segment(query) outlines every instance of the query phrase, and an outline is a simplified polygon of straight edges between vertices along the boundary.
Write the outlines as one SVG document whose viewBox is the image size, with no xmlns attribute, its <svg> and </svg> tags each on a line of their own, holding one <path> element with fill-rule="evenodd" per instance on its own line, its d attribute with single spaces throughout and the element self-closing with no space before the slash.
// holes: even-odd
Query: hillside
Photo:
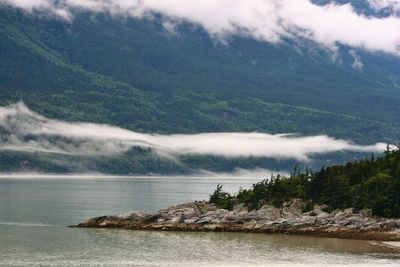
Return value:
<svg viewBox="0 0 400 267">
<path fill-rule="evenodd" d="M 351 140 L 361 144 L 370 144 L 376 142 L 397 142 L 400 125 L 398 121 L 400 93 L 398 86 L 400 79 L 400 60 L 396 57 L 381 53 L 370 53 L 341 45 L 333 52 L 305 39 L 285 39 L 277 45 L 238 36 L 223 40 L 212 38 L 201 28 L 188 23 L 181 23 L 170 29 L 160 14 L 150 19 L 112 17 L 106 14 L 77 13 L 71 22 L 50 16 L 26 13 L 17 9 L 0 6 L 0 104 L 5 105 L 22 100 L 31 109 L 48 117 L 68 121 L 81 121 L 111 124 L 138 132 L 157 133 L 239 132 L 296 133 L 307 135 L 324 135 Z M 288 168 L 298 163 L 264 159 L 240 159 L 236 161 L 211 158 L 187 157 L 183 166 L 160 160 L 143 151 L 128 158 L 87 160 L 79 158 L 74 160 L 73 169 L 49 162 L 50 155 L 34 155 L 17 152 L 1 152 L 3 171 L 32 170 L 59 172 L 95 169 L 109 173 L 185 172 L 195 167 L 223 171 L 238 167 Z M 332 154 L 307 165 L 318 166 L 327 161 L 342 162 L 346 159 L 365 156 L 365 154 Z M 356 2 L 359 8 L 364 10 L 366 5 Z M 362 65 L 354 65 L 359 59 Z"/>
<path fill-rule="evenodd" d="M 1 8 L 0 71 L 1 100 L 3 104 L 22 99 L 33 109 L 52 117 L 68 120 L 92 121 L 109 123 L 141 131 L 154 132 L 253 131 L 276 132 L 299 132 L 305 134 L 317 134 L 322 133 L 363 142 L 391 140 L 396 138 L 394 133 L 398 127 L 396 120 L 400 107 L 396 104 L 400 96 L 395 84 L 399 76 L 399 61 L 391 56 L 363 54 L 364 68 L 358 71 L 352 67 L 352 60 L 343 46 L 340 62 L 331 61 L 332 54 L 304 41 L 289 41 L 278 46 L 242 38 L 235 38 L 225 45 L 212 40 L 200 29 L 185 25 L 179 26 L 175 33 L 168 32 L 156 21 L 111 18 L 105 15 L 79 14 L 71 24 L 55 19 L 29 16 L 12 9 Z"/>
</svg>

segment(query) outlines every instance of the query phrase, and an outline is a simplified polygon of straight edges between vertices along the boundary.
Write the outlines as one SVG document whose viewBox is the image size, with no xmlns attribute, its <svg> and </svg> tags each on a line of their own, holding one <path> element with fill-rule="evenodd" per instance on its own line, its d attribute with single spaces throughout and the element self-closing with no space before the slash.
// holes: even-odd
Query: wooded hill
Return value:
<svg viewBox="0 0 400 267">
<path fill-rule="evenodd" d="M 286 201 L 296 198 L 300 198 L 308 203 L 310 209 L 315 204 L 326 204 L 329 211 L 336 209 L 352 208 L 359 210 L 366 208 L 372 209 L 374 215 L 389 217 L 400 217 L 400 150 L 387 150 L 383 156 L 354 162 L 348 162 L 347 164 L 324 167 L 318 172 L 313 172 L 309 170 L 302 172 L 295 169 L 293 173 L 289 176 L 275 176 L 253 185 L 252 189 L 241 189 L 237 195 L 233 196 L 228 193 L 223 191 L 220 185 L 210 197 L 210 202 L 214 203 L 220 207 L 230 209 L 235 204 L 242 203 L 250 209 L 258 209 L 263 205 L 268 203 L 276 206 L 280 206 Z"/>
</svg>

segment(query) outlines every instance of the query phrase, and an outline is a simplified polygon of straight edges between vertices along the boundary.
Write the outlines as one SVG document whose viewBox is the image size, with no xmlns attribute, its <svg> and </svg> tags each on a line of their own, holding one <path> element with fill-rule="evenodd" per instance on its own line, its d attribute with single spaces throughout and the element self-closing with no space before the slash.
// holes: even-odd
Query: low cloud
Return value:
<svg viewBox="0 0 400 267">
<path fill-rule="evenodd" d="M 361 56 L 358 55 L 355 50 L 351 50 L 350 49 L 349 54 L 353 59 L 352 67 L 357 70 L 361 71 L 362 70 L 364 65 L 362 61 Z"/>
<path fill-rule="evenodd" d="M 273 135 L 265 133 L 212 133 L 164 135 L 139 133 L 109 125 L 89 123 L 71 123 L 47 118 L 28 109 L 22 102 L 0 108 L 0 150 L 11 150 L 31 152 L 57 153 L 75 155 L 102 156 L 110 156 L 124 153 L 134 146 L 150 148 L 160 155 L 175 158 L 184 155 L 209 155 L 227 158 L 254 157 L 263 157 L 283 159 L 294 159 L 308 161 L 311 155 L 343 151 L 381 152 L 385 149 L 385 144 L 381 143 L 368 146 L 361 146 L 345 140 L 335 139 L 324 135 L 318 136 L 299 136 L 288 134 Z"/>
<path fill-rule="evenodd" d="M 284 38 L 304 38 L 315 41 L 324 47 L 334 50 L 338 43 L 355 48 L 359 48 L 374 52 L 378 51 L 400 55 L 400 19 L 394 15 L 383 17 L 377 17 L 367 16 L 356 12 L 351 4 L 339 4 L 332 2 L 326 5 L 318 5 L 309 0 L 0 0 L 0 4 L 21 8 L 29 12 L 42 12 L 57 16 L 72 22 L 74 12 L 87 11 L 98 13 L 108 13 L 114 16 L 133 17 L 139 18 L 150 17 L 154 14 L 161 14 L 170 22 L 165 24 L 170 31 L 171 26 L 183 21 L 199 25 L 215 38 L 223 40 L 231 36 L 244 36 L 271 43 L 278 43 Z M 399 1 L 391 0 L 369 0 L 370 6 L 376 9 L 389 8 L 393 10 L 399 7 Z"/>
<path fill-rule="evenodd" d="M 400 0 L 367 0 L 368 3 L 374 10 L 379 11 L 385 10 L 394 13 L 398 13 L 400 10 Z"/>
</svg>

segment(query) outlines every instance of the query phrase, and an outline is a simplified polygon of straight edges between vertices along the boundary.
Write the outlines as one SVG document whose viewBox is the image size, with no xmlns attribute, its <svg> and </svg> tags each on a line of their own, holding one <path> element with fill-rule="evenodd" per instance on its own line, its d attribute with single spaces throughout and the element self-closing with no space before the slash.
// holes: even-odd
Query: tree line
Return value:
<svg viewBox="0 0 400 267">
<path fill-rule="evenodd" d="M 314 204 L 326 204 L 328 211 L 337 209 L 352 208 L 359 210 L 365 208 L 371 209 L 374 215 L 386 217 L 400 217 L 400 150 L 388 148 L 384 154 L 376 158 L 372 155 L 364 160 L 350 162 L 346 164 L 323 167 L 317 173 L 308 169 L 301 171 L 295 168 L 291 175 L 287 176 L 277 175 L 255 184 L 249 189 L 240 189 L 237 195 L 232 195 L 222 190 L 220 184 L 210 197 L 210 202 L 222 208 L 232 209 L 235 204 L 243 203 L 249 209 L 257 209 L 266 204 L 270 204 L 279 207 L 286 201 L 295 198 L 300 198 L 307 203 L 307 209 L 311 209 Z"/>
</svg>

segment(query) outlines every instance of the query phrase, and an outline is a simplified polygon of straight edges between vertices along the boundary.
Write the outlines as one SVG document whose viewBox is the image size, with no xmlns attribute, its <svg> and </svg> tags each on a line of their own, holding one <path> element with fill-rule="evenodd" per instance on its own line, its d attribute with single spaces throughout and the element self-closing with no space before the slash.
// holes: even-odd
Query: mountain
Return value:
<svg viewBox="0 0 400 267">
<path fill-rule="evenodd" d="M 271 44 L 244 37 L 232 37 L 223 41 L 212 38 L 201 28 L 188 23 L 181 23 L 173 28 L 167 27 L 161 15 L 148 19 L 119 18 L 107 15 L 79 12 L 70 23 L 53 17 L 28 14 L 21 11 L 3 6 L 0 11 L 0 104 L 4 105 L 23 100 L 28 107 L 48 117 L 69 121 L 82 121 L 112 124 L 140 132 L 167 133 L 186 133 L 230 131 L 281 133 L 293 132 L 308 135 L 325 134 L 338 138 L 348 139 L 364 144 L 375 142 L 397 142 L 400 125 L 398 121 L 400 93 L 400 60 L 394 56 L 381 53 L 371 53 L 341 45 L 337 51 L 333 52 L 305 39 L 287 39 L 278 44 Z"/>
</svg>

